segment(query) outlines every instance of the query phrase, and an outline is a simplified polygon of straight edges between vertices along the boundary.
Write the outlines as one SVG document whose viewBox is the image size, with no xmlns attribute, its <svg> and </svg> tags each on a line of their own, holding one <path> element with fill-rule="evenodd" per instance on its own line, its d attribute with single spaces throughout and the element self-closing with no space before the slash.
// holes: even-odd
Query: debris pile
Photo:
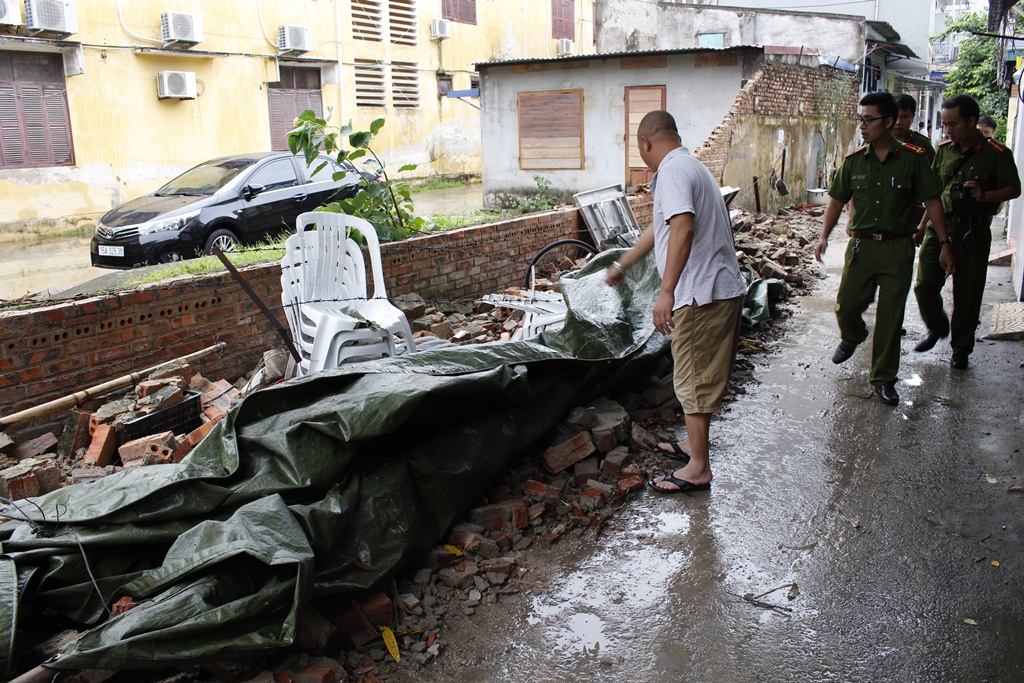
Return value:
<svg viewBox="0 0 1024 683">
<path fill-rule="evenodd" d="M 747 267 L 763 279 L 776 278 L 784 281 L 792 287 L 805 290 L 814 278 L 812 266 L 813 258 L 811 249 L 818 240 L 824 208 L 816 205 L 800 205 L 781 210 L 776 217 L 763 214 L 751 215 L 741 210 L 734 221 L 735 240 L 738 260 L 741 266 Z"/>
</svg>

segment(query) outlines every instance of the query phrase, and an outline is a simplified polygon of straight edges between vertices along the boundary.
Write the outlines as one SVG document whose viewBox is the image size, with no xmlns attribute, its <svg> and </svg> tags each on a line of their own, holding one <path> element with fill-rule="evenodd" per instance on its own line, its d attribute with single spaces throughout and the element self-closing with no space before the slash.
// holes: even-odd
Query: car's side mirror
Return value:
<svg viewBox="0 0 1024 683">
<path fill-rule="evenodd" d="M 250 200 L 265 190 L 265 186 L 259 185 L 248 185 L 243 188 L 243 196 L 246 200 Z"/>
</svg>

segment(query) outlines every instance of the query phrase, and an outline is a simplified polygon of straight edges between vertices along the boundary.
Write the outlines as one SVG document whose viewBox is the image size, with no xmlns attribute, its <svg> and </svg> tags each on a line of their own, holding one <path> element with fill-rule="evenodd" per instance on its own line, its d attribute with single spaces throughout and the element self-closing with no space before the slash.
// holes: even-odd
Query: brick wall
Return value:
<svg viewBox="0 0 1024 683">
<path fill-rule="evenodd" d="M 0 414 L 10 414 L 155 365 L 223 341 L 228 345 L 224 353 L 193 364 L 204 376 L 234 380 L 255 367 L 266 350 L 282 343 L 278 334 L 229 274 L 224 273 L 192 277 L 186 276 L 124 292 L 22 310 L 0 311 Z M 487 293 L 522 284 L 529 260 L 545 245 L 562 238 L 590 239 L 576 208 L 520 217 L 502 222 L 438 233 L 382 245 L 383 267 L 389 295 L 416 292 L 429 301 L 473 300 Z M 286 325 L 280 302 L 280 267 L 276 262 L 241 269 L 249 284 Z M 650 197 L 633 198 L 634 209 L 641 226 L 650 222 Z"/>
<path fill-rule="evenodd" d="M 847 73 L 825 66 L 817 68 L 770 62 L 764 64 L 741 89 L 729 111 L 702 146 L 693 155 L 705 164 L 720 183 L 730 156 L 734 130 L 740 117 L 772 117 L 821 118 L 814 94 L 816 84 L 831 77 L 837 73 Z M 851 88 L 846 118 L 853 118 L 857 109 L 857 87 L 854 79 Z"/>
</svg>

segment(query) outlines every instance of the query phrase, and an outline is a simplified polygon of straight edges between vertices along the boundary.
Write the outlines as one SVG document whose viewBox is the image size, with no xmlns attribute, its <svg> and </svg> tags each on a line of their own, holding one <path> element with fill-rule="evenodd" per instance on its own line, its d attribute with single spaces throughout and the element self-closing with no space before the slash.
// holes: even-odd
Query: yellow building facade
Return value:
<svg viewBox="0 0 1024 683">
<path fill-rule="evenodd" d="M 87 228 L 99 215 L 126 200 L 150 192 L 192 165 L 220 155 L 286 148 L 285 134 L 297 112 L 309 107 L 331 113 L 331 122 L 366 129 L 375 118 L 387 120 L 374 147 L 391 169 L 407 163 L 419 164 L 414 177 L 481 173 L 479 98 L 471 92 L 455 99 L 446 95 L 478 88 L 473 63 L 594 52 L 594 0 L 85 0 L 0 0 L 0 233 L 43 233 Z"/>
</svg>

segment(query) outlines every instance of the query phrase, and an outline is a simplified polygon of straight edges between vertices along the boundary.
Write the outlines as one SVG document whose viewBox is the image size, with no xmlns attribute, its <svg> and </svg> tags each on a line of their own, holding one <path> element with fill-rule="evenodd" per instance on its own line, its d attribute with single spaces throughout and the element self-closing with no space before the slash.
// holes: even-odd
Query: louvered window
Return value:
<svg viewBox="0 0 1024 683">
<path fill-rule="evenodd" d="M 0 168 L 74 165 L 74 159 L 69 116 L 61 56 L 39 53 L 0 52 Z"/>
<path fill-rule="evenodd" d="M 397 108 L 414 108 L 419 107 L 419 78 L 418 69 L 416 63 L 398 62 L 393 62 L 391 69 L 393 106 Z"/>
<path fill-rule="evenodd" d="M 476 13 L 476 0 L 442 0 L 442 18 L 462 23 L 477 24 Z"/>
<path fill-rule="evenodd" d="M 573 0 L 551 0 L 552 14 L 552 38 L 557 39 L 566 38 L 571 40 L 575 40 L 575 25 Z"/>
<path fill-rule="evenodd" d="M 351 0 L 352 28 L 354 38 L 364 40 L 381 41 L 383 37 L 382 24 L 383 17 L 382 12 L 382 0 Z"/>
<path fill-rule="evenodd" d="M 384 68 L 381 62 L 373 60 L 355 59 L 355 83 L 356 105 L 362 107 L 386 107 L 386 94 L 384 82 Z"/>
<path fill-rule="evenodd" d="M 269 109 L 273 151 L 284 151 L 289 149 L 287 137 L 288 133 L 294 126 L 294 120 L 303 110 L 310 109 L 316 112 L 319 116 L 323 116 L 320 70 L 316 68 L 288 67 L 281 66 L 280 71 L 280 82 L 268 84 Z"/>
<path fill-rule="evenodd" d="M 415 0 L 389 0 L 389 29 L 390 39 L 393 44 L 406 45 L 417 45 L 418 37 Z"/>
</svg>

